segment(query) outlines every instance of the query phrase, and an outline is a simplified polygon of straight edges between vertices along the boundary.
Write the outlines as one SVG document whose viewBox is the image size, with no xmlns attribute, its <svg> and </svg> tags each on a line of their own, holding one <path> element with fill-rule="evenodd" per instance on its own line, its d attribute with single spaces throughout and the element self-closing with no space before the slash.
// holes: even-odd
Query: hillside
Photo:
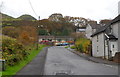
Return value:
<svg viewBox="0 0 120 77">
<path fill-rule="evenodd" d="M 38 20 L 30 15 L 24 14 L 26 15 L 23 15 L 17 18 L 17 19 L 22 20 L 29 20 L 27 21 Z"/>
<path fill-rule="evenodd" d="M 16 19 L 6 14 L 0 13 L 2 16 L 2 21 L 9 21 L 14 20 Z"/>
</svg>

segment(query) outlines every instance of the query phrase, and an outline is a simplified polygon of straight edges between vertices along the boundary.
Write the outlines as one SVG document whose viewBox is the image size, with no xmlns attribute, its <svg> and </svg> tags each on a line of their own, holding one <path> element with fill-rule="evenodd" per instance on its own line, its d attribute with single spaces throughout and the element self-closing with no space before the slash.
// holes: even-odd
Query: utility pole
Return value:
<svg viewBox="0 0 120 77">
<path fill-rule="evenodd" d="M 37 32 L 37 51 L 39 48 L 39 33 L 40 21 L 40 16 L 38 17 L 38 21 Z"/>
</svg>

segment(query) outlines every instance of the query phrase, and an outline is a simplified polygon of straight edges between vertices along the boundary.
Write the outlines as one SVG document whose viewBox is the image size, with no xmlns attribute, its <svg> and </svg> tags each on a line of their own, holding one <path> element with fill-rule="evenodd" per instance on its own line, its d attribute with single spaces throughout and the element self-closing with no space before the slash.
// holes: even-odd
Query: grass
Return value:
<svg viewBox="0 0 120 77">
<path fill-rule="evenodd" d="M 69 47 L 72 49 L 76 49 L 76 47 L 74 46 Z"/>
<path fill-rule="evenodd" d="M 26 65 L 35 58 L 38 53 L 46 46 L 44 45 L 40 45 L 39 49 L 37 51 L 36 49 L 32 50 L 31 49 L 30 56 L 29 54 L 27 59 L 22 61 L 18 64 L 14 66 L 7 66 L 7 69 L 6 70 L 2 72 L 2 74 L 4 77 L 8 77 L 9 75 L 9 77 L 13 75 L 14 75 L 19 71 Z M 0 73 L 1 75 L 1 71 Z"/>
<path fill-rule="evenodd" d="M 64 47 L 67 48 L 68 48 L 68 46 Z"/>
</svg>

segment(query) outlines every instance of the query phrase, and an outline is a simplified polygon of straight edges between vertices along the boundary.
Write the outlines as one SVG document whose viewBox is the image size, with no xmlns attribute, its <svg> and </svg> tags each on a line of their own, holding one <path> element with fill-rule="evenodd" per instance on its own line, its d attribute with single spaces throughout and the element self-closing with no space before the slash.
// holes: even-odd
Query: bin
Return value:
<svg viewBox="0 0 120 77">
<path fill-rule="evenodd" d="M 5 69 L 5 60 L 4 59 L 0 59 L 0 71 L 4 71 Z"/>
</svg>

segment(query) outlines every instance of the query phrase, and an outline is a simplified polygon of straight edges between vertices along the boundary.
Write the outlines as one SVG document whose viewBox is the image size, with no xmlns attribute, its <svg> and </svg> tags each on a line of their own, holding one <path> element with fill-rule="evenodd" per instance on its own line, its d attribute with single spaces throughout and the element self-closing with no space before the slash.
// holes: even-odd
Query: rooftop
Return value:
<svg viewBox="0 0 120 77">
<path fill-rule="evenodd" d="M 90 36 L 92 37 L 103 32 L 111 25 L 119 21 L 120 21 L 120 13 L 118 16 L 109 23 L 108 24 L 97 29 L 95 33 Z"/>
</svg>

